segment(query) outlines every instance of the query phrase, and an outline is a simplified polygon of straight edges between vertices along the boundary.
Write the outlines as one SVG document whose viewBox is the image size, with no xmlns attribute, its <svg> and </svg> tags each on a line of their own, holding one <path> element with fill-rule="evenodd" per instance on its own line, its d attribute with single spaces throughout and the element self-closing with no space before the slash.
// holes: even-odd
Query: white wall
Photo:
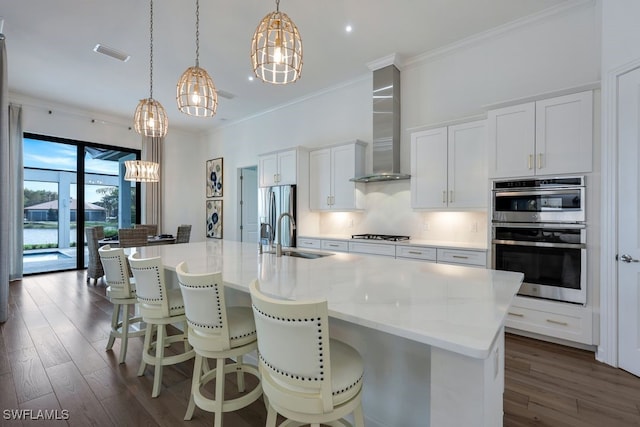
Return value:
<svg viewBox="0 0 640 427">
<path fill-rule="evenodd" d="M 617 77 L 631 68 L 640 66 L 640 27 L 636 19 L 640 14 L 640 3 L 636 0 L 601 0 L 602 16 L 602 78 L 603 82 L 602 95 L 602 198 L 601 266 L 600 344 L 597 355 L 598 360 L 617 367 L 618 361 L 618 302 L 617 263 L 615 259 L 618 249 L 617 234 L 609 231 L 617 229 L 617 176 L 618 172 L 617 161 L 617 137 L 616 89 Z"/>
<path fill-rule="evenodd" d="M 600 4 L 588 2 L 555 15 L 462 43 L 439 52 L 412 59 L 402 70 L 402 122 L 401 167 L 404 172 L 409 172 L 410 130 L 452 119 L 485 113 L 488 104 L 588 83 L 600 80 Z M 230 124 L 205 136 L 171 128 L 165 142 L 163 169 L 164 201 L 163 231 L 172 232 L 180 223 L 192 223 L 192 241 L 204 240 L 205 231 L 205 209 L 204 166 L 207 159 L 224 157 L 224 238 L 237 240 L 237 168 L 257 165 L 257 156 L 262 153 L 298 145 L 314 147 L 358 139 L 369 142 L 372 138 L 371 102 L 372 77 L 363 63 L 363 77 L 312 97 L 240 122 Z M 482 242 L 486 239 L 486 214 L 476 212 L 452 214 L 413 211 L 409 203 L 409 182 L 367 184 L 366 211 L 362 213 L 316 215 L 318 224 L 313 230 L 298 230 L 346 234 L 369 232 L 408 234 L 415 238 L 459 241 Z M 132 120 L 83 111 L 49 102 L 12 94 L 11 101 L 24 104 L 24 131 L 131 148 L 140 148 L 141 138 L 132 130 L 128 130 Z M 634 27 L 631 10 L 640 6 L 631 0 L 623 6 L 609 5 L 604 14 L 604 22 L 628 21 L 628 28 L 609 24 L 605 33 L 607 63 L 617 64 L 634 56 L 619 47 L 624 39 L 639 41 L 640 36 L 627 34 Z M 477 221 L 479 226 L 477 232 L 470 231 Z M 368 149 L 369 168 L 371 154 Z"/>
<path fill-rule="evenodd" d="M 602 54 L 603 74 L 610 70 L 614 69 L 627 63 L 640 58 L 640 25 L 638 25 L 638 18 L 640 15 L 640 3 L 636 0 L 618 0 L 612 1 L 606 0 L 602 0 L 602 42 L 603 50 Z"/>
<path fill-rule="evenodd" d="M 164 160 L 161 166 L 161 180 L 164 187 L 164 196 L 163 205 L 165 214 L 160 228 L 163 232 L 175 234 L 178 225 L 184 223 L 192 224 L 192 241 L 204 240 L 205 231 L 204 218 L 204 203 L 201 199 L 205 191 L 204 178 L 203 149 L 204 145 L 202 137 L 171 127 L 164 143 Z M 134 149 L 141 149 L 142 138 L 132 129 L 133 119 L 112 116 L 79 109 L 70 106 L 17 94 L 9 93 L 9 101 L 23 106 L 23 127 L 25 132 Z"/>
<path fill-rule="evenodd" d="M 438 53 L 414 59 L 401 70 L 402 92 L 402 121 L 401 168 L 403 172 L 409 172 L 410 131 L 423 126 L 484 113 L 488 104 L 549 92 L 598 81 L 600 77 L 600 12 L 598 4 L 587 2 L 560 13 L 467 41 Z M 224 234 L 226 238 L 237 239 L 236 224 L 236 184 L 229 181 L 238 167 L 257 164 L 257 154 L 298 145 L 318 146 L 356 139 L 371 142 L 371 76 L 365 70 L 362 79 L 318 96 L 218 130 L 208 137 L 209 158 L 224 156 L 225 176 Z M 366 211 L 362 213 L 319 214 L 319 232 L 346 234 L 365 232 L 408 234 L 415 238 L 459 241 L 486 242 L 486 214 L 477 212 L 448 214 L 415 211 L 410 208 L 409 181 L 394 183 L 367 184 Z M 470 231 L 473 223 L 480 221 L 478 231 Z"/>
</svg>

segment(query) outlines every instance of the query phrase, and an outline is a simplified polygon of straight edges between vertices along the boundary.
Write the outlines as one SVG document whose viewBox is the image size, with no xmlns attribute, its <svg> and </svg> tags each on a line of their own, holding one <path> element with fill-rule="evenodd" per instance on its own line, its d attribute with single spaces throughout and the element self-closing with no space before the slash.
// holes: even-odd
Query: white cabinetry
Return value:
<svg viewBox="0 0 640 427">
<path fill-rule="evenodd" d="M 405 258 L 421 260 L 426 261 L 436 262 L 437 258 L 437 248 L 429 247 L 410 246 L 410 245 L 405 246 L 398 245 L 396 248 L 396 258 Z"/>
<path fill-rule="evenodd" d="M 486 257 L 486 251 L 482 250 L 476 251 L 470 250 L 443 248 L 437 248 L 437 263 L 466 265 L 486 268 L 487 262 Z"/>
<path fill-rule="evenodd" d="M 326 210 L 341 211 L 363 209 L 363 196 L 357 184 L 349 179 L 364 174 L 366 144 L 356 141 L 356 142 L 310 151 L 309 156 L 309 197 L 311 210 Z"/>
<path fill-rule="evenodd" d="M 275 185 L 292 185 L 297 184 L 298 149 L 289 149 L 287 150 L 264 154 L 259 156 L 259 183 L 260 187 L 267 187 Z"/>
<path fill-rule="evenodd" d="M 391 244 L 361 243 L 363 242 L 349 242 L 349 252 L 354 253 L 358 253 L 374 255 L 380 255 L 384 256 L 395 257 L 396 254 L 395 245 Z"/>
<path fill-rule="evenodd" d="M 595 344 L 593 330 L 593 313 L 591 308 L 559 302 L 516 296 L 508 312 L 506 327 L 538 334 L 590 345 Z"/>
<path fill-rule="evenodd" d="M 342 252 L 349 252 L 349 245 L 347 241 L 335 240 L 321 240 L 321 248 L 325 250 L 337 251 Z"/>
<path fill-rule="evenodd" d="M 489 175 L 495 178 L 587 172 L 592 171 L 593 121 L 593 91 L 582 92 L 488 111 L 489 147 Z"/>
<path fill-rule="evenodd" d="M 299 248 L 303 248 L 320 249 L 321 247 L 321 241 L 320 239 L 308 238 L 302 238 L 298 237 L 297 241 L 297 245 Z"/>
<path fill-rule="evenodd" d="M 411 137 L 411 199 L 412 207 L 417 209 L 466 208 L 482 208 L 487 206 L 488 196 L 488 183 L 486 153 L 486 121 L 482 120 L 413 133 Z"/>
</svg>

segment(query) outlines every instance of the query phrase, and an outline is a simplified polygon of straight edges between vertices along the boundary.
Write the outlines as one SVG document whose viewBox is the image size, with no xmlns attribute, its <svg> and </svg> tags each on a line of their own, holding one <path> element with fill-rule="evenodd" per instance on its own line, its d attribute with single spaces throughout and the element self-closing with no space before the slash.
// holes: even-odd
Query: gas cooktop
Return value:
<svg viewBox="0 0 640 427">
<path fill-rule="evenodd" d="M 358 234 L 350 236 L 353 239 L 378 240 L 393 241 L 399 241 L 408 240 L 411 238 L 408 236 L 393 235 L 375 234 Z"/>
</svg>

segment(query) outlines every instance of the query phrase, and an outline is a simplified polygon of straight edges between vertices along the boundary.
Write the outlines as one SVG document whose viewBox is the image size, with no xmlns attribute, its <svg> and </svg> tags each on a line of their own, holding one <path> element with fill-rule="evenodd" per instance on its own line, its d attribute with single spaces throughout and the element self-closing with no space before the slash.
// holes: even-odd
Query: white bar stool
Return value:
<svg viewBox="0 0 640 427">
<path fill-rule="evenodd" d="M 180 289 L 166 289 L 164 277 L 164 269 L 160 257 L 140 259 L 136 253 L 128 257 L 131 270 L 136 280 L 138 302 L 142 318 L 147 324 L 141 363 L 138 372 L 138 376 L 143 376 L 147 364 L 154 365 L 154 381 L 152 393 L 152 397 L 156 397 L 160 394 L 163 366 L 178 364 L 194 357 L 194 352 L 187 340 L 187 329 L 184 305 Z M 164 351 L 165 347 L 176 342 L 184 342 L 184 352 L 169 356 L 165 356 Z M 167 335 L 166 326 L 174 323 L 183 323 L 183 333 L 174 335 Z M 156 330 L 156 337 L 153 341 L 154 330 Z"/>
<path fill-rule="evenodd" d="M 135 307 L 137 303 L 135 282 L 130 279 L 126 256 L 122 248 L 111 248 L 109 244 L 97 249 L 107 285 L 106 294 L 110 301 L 114 306 L 112 315 L 110 336 L 107 343 L 106 350 L 111 350 L 116 338 L 120 339 L 119 363 L 125 363 L 128 341 L 128 337 L 142 336 L 145 332 L 145 328 L 130 331 L 130 326 L 142 322 L 142 318 L 135 314 L 131 315 L 130 308 Z"/>
<path fill-rule="evenodd" d="M 351 425 L 342 417 L 354 413 L 355 426 L 364 427 L 364 420 L 361 402 L 363 375 L 364 371 L 362 357 L 354 348 L 342 342 L 329 338 L 328 310 L 326 300 L 310 301 L 292 301 L 270 298 L 261 292 L 256 279 L 250 286 L 252 304 L 258 337 L 259 365 L 263 390 L 267 404 L 267 426 L 275 426 L 278 413 L 289 419 L 281 425 L 293 425 L 310 424 L 317 427 L 321 424 L 336 425 Z"/>
<path fill-rule="evenodd" d="M 188 326 L 188 338 L 196 353 L 190 401 L 184 420 L 191 420 L 196 406 L 206 411 L 214 413 L 214 427 L 222 426 L 222 417 L 224 412 L 231 412 L 250 405 L 262 395 L 262 389 L 260 383 L 245 395 L 225 401 L 225 374 L 236 372 L 239 393 L 245 392 L 244 373 L 249 373 L 260 379 L 257 366 L 242 363 L 243 355 L 257 349 L 256 332 L 251 307 L 226 307 L 224 287 L 221 273 L 188 274 L 187 265 L 183 262 L 176 266 L 178 279 L 183 295 Z M 215 394 L 213 399 L 204 395 L 202 391 L 205 384 L 215 379 Z M 208 368 L 207 358 L 216 359 L 216 366 L 213 370 Z M 225 364 L 227 358 L 233 358 L 237 362 Z"/>
</svg>

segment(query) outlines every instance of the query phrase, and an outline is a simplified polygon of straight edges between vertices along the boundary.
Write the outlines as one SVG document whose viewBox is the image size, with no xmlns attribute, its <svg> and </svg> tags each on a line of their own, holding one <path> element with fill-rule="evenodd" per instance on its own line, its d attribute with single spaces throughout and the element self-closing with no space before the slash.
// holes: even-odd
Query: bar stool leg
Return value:
<svg viewBox="0 0 640 427">
<path fill-rule="evenodd" d="M 120 304 L 114 304 L 113 308 L 111 324 L 111 330 L 107 345 L 105 350 L 110 350 L 113 346 L 116 337 L 115 334 L 118 328 L 120 308 Z"/>
<path fill-rule="evenodd" d="M 154 383 L 152 393 L 152 397 L 157 397 L 160 392 L 163 367 L 162 363 L 164 356 L 164 351 L 166 334 L 166 330 L 165 325 L 158 325 L 157 329 L 156 348 L 155 362 L 154 377 Z"/>
<path fill-rule="evenodd" d="M 202 366 L 203 358 L 200 354 L 196 353 L 193 371 L 192 383 L 191 390 L 191 394 L 184 420 L 191 420 L 195 409 L 195 405 L 194 396 L 198 390 L 200 385 L 200 378 L 202 377 L 203 371 Z"/>
<path fill-rule="evenodd" d="M 123 317 L 122 317 L 121 340 L 121 346 L 119 360 L 120 365 L 125 362 L 126 353 L 127 349 L 128 342 L 129 322 L 129 305 L 125 303 L 122 307 L 122 313 Z"/>
<path fill-rule="evenodd" d="M 224 399 L 224 394 L 225 374 L 224 370 L 225 364 L 225 359 L 218 357 L 216 367 L 216 377 L 215 398 L 214 427 L 221 427 L 223 414 L 222 410 Z"/>
</svg>

